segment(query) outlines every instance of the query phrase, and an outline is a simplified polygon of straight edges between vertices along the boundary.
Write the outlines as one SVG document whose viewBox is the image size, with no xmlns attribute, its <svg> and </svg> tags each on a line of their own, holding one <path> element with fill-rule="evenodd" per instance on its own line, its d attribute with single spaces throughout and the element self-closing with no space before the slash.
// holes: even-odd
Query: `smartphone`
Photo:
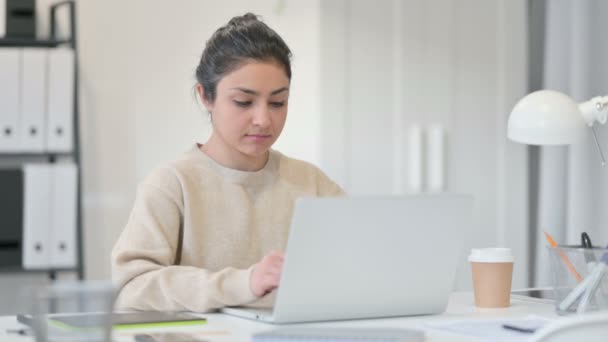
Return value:
<svg viewBox="0 0 608 342">
<path fill-rule="evenodd" d="M 540 288 L 536 289 L 531 289 L 515 290 L 511 292 L 512 295 L 516 295 L 536 299 L 543 302 L 551 303 L 555 301 L 555 290 L 551 288 Z"/>
</svg>

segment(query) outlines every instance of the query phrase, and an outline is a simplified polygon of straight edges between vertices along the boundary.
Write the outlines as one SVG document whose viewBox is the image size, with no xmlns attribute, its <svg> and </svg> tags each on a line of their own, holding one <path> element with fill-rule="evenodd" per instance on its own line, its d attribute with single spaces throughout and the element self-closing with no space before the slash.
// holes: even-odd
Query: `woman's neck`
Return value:
<svg viewBox="0 0 608 342">
<path fill-rule="evenodd" d="M 204 145 L 199 145 L 199 149 L 222 166 L 233 169 L 244 171 L 252 172 L 261 170 L 267 163 L 269 156 L 268 150 L 264 155 L 258 156 L 250 156 L 230 147 L 220 140 L 221 139 L 213 134 Z"/>
</svg>

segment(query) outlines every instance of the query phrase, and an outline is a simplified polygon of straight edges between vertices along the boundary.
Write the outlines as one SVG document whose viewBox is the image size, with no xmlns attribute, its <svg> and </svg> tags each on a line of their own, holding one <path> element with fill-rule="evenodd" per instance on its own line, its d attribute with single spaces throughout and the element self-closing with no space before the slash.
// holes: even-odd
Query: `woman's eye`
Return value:
<svg viewBox="0 0 608 342">
<path fill-rule="evenodd" d="M 234 102 L 237 106 L 242 107 L 247 107 L 251 105 L 252 103 L 252 101 L 240 101 L 234 100 Z"/>
<path fill-rule="evenodd" d="M 285 104 L 285 102 L 271 102 L 270 104 L 272 107 L 279 108 L 284 106 Z"/>
</svg>

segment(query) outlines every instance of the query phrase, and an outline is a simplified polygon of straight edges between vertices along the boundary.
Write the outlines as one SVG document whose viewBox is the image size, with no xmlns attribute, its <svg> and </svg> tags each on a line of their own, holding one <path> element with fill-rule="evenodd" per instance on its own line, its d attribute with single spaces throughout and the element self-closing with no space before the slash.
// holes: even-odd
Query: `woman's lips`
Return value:
<svg viewBox="0 0 608 342">
<path fill-rule="evenodd" d="M 268 141 L 271 137 L 271 135 L 256 134 L 252 134 L 250 135 L 246 135 L 246 138 L 252 141 L 257 142 L 263 142 Z"/>
</svg>

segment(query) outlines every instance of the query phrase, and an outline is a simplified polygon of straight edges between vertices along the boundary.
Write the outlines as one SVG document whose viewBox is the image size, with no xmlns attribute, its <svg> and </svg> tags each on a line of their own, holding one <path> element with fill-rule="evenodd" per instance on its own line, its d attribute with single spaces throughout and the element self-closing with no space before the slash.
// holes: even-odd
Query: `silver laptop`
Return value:
<svg viewBox="0 0 608 342">
<path fill-rule="evenodd" d="M 296 201 L 283 269 L 274 308 L 270 310 L 230 307 L 222 309 L 223 313 L 271 323 L 289 323 L 432 314 L 444 312 L 452 288 L 459 258 L 465 257 L 461 250 L 464 239 L 470 229 L 472 212 L 472 197 L 460 195 L 441 194 L 386 197 L 304 198 Z"/>
</svg>

